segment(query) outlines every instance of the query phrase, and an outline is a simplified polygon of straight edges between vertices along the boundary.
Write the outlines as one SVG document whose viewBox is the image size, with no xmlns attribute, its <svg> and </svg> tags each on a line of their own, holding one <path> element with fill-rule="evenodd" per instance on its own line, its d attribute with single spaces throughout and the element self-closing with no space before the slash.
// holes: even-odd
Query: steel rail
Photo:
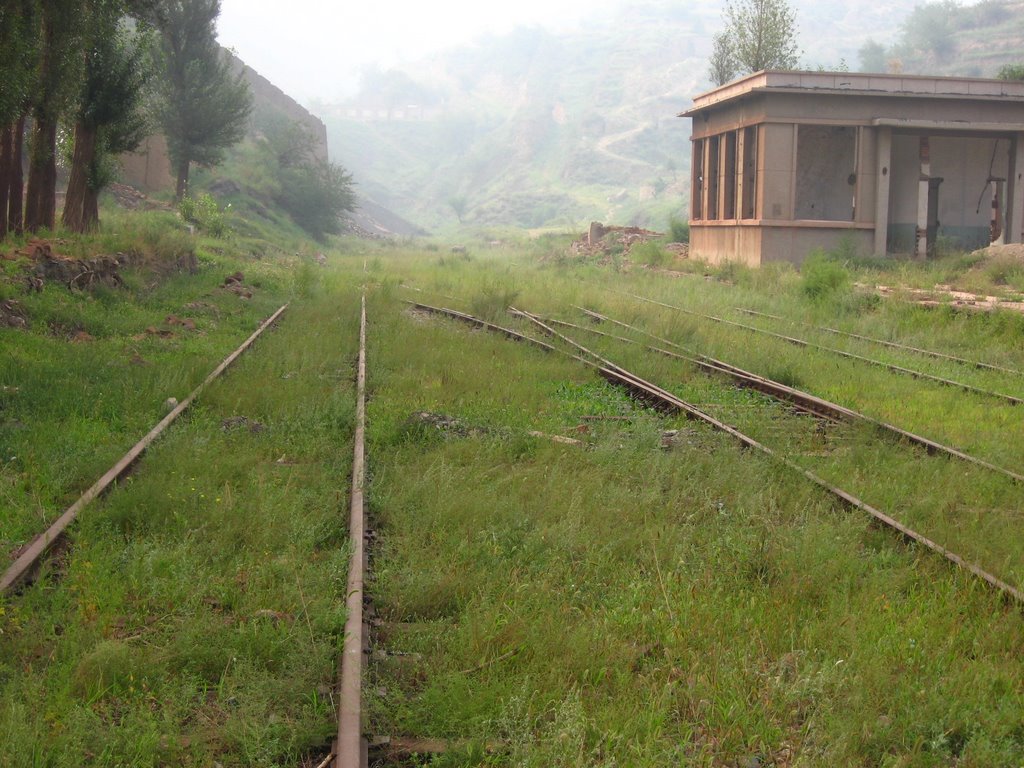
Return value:
<svg viewBox="0 0 1024 768">
<path fill-rule="evenodd" d="M 530 337 L 508 328 L 487 322 L 474 316 L 453 309 L 442 307 L 438 307 L 417 302 L 406 300 L 408 304 L 419 310 L 434 314 L 444 315 L 476 327 L 499 333 L 514 341 L 526 343 L 542 349 L 547 352 L 559 351 L 554 347 L 544 342 Z"/>
<path fill-rule="evenodd" d="M 1024 372 L 1014 369 L 969 359 L 931 350 L 898 343 L 832 328 L 825 326 L 818 326 L 802 321 L 785 318 L 780 316 L 740 307 L 733 307 L 736 311 L 748 315 L 767 318 L 790 323 L 797 323 L 806 327 L 836 335 L 843 336 L 883 346 L 889 348 L 908 351 L 981 369 L 991 370 L 1024 377 Z"/>
<path fill-rule="evenodd" d="M 655 340 L 685 352 L 684 355 L 644 344 L 648 350 L 691 363 L 708 372 L 727 376 L 739 385 L 754 389 L 774 398 L 785 401 L 811 414 L 836 421 L 853 422 L 860 421 L 904 441 L 923 448 L 930 454 L 942 453 L 1007 477 L 1016 483 L 1024 483 L 1024 475 L 971 455 L 961 450 L 943 444 L 859 412 L 708 356 L 697 354 L 676 343 L 653 334 L 645 330 L 582 307 L 575 307 L 592 318 L 608 322 L 645 335 Z M 546 321 L 633 344 L 643 344 L 635 340 L 560 321 Z"/>
<path fill-rule="evenodd" d="M 285 311 L 289 305 L 285 304 L 264 321 L 239 347 L 226 358 L 181 402 L 159 422 L 51 524 L 47 530 L 38 536 L 33 541 L 6 570 L 0 580 L 0 594 L 9 592 L 26 580 L 49 549 L 64 536 L 68 528 L 88 504 L 107 490 L 110 486 L 123 477 L 148 448 L 181 414 L 185 412 L 198 396 L 245 352 L 265 330 L 271 326 Z"/>
<path fill-rule="evenodd" d="M 366 556 L 365 482 L 366 478 L 365 451 L 366 408 L 366 300 L 364 292 L 361 300 L 355 429 L 350 498 L 349 536 L 352 548 L 347 582 L 345 635 L 338 682 L 339 699 L 337 739 L 335 749 L 334 768 L 364 768 L 367 764 L 367 748 L 362 729 L 362 682 L 365 630 L 363 619 L 363 611 Z"/>
<path fill-rule="evenodd" d="M 1024 404 L 1024 399 L 1003 393 L 988 390 L 953 380 L 933 375 L 826 346 L 716 316 L 702 313 L 634 294 L 616 291 L 637 300 L 676 310 L 692 316 L 776 338 L 801 347 L 820 350 L 916 378 L 930 381 L 988 397 L 1000 399 L 1014 405 Z"/>
<path fill-rule="evenodd" d="M 732 437 L 744 447 L 756 450 L 799 474 L 847 506 L 863 512 L 873 520 L 889 528 L 908 540 L 920 545 L 941 556 L 947 561 L 973 575 L 1002 596 L 1011 600 L 1019 607 L 1024 607 L 1024 592 L 955 553 L 848 492 L 830 483 L 821 477 L 738 430 L 667 391 L 634 375 L 556 331 L 529 313 L 509 308 L 514 313 L 529 320 L 550 335 L 561 339 L 586 355 L 606 363 L 601 365 L 580 359 L 590 367 L 597 368 L 601 376 L 610 382 L 622 386 L 635 398 L 665 411 L 682 413 L 689 419 L 699 421 Z M 451 313 L 469 317 L 463 313 Z"/>
</svg>

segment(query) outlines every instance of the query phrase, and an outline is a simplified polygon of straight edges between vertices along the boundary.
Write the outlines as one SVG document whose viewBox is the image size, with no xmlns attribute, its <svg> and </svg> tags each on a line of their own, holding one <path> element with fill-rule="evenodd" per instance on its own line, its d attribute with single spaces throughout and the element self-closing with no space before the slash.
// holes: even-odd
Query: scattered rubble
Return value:
<svg viewBox="0 0 1024 768">
<path fill-rule="evenodd" d="M 17 301 L 12 299 L 8 300 L 0 301 L 0 326 L 23 329 L 28 327 L 27 313 L 22 305 Z"/>
</svg>

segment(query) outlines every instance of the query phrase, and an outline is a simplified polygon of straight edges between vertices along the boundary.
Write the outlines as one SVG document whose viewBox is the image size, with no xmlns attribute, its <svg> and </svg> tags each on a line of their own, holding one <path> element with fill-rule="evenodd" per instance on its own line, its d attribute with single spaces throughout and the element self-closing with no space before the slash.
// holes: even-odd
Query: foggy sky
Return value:
<svg viewBox="0 0 1024 768">
<path fill-rule="evenodd" d="M 364 67 L 376 65 L 385 67 L 421 59 L 424 55 L 474 40 L 487 33 L 502 33 L 521 25 L 537 25 L 561 29 L 618 5 L 621 0 L 436 0 L 429 2 L 410 0 L 367 0 L 341 3 L 329 0 L 223 0 L 218 29 L 221 44 L 236 50 L 243 60 L 298 101 L 338 101 L 352 94 L 358 83 L 358 74 Z"/>
</svg>

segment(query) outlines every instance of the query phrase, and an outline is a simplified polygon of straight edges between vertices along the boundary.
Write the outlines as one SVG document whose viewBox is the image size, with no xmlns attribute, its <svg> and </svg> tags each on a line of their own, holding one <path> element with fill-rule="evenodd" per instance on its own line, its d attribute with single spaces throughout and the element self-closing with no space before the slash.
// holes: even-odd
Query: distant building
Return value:
<svg viewBox="0 0 1024 768">
<path fill-rule="evenodd" d="M 679 116 L 692 118 L 691 254 L 712 262 L 737 261 L 753 265 L 774 261 L 801 262 L 814 248 L 834 249 L 843 244 L 864 254 L 897 252 L 928 253 L 942 237 L 970 249 L 993 241 L 1021 243 L 1024 226 L 1024 83 L 996 80 L 871 74 L 768 71 L 756 73 L 695 97 L 693 107 Z"/>
</svg>

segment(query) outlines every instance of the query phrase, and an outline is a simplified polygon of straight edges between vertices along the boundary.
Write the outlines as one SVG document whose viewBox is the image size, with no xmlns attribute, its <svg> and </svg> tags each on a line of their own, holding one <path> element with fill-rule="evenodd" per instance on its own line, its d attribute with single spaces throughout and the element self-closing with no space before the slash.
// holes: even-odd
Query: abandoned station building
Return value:
<svg viewBox="0 0 1024 768">
<path fill-rule="evenodd" d="M 1021 242 L 1024 217 L 1024 82 L 978 79 L 873 74 L 769 71 L 756 73 L 695 97 L 693 107 L 680 116 L 692 118 L 691 255 L 711 262 L 738 261 L 754 266 L 773 261 L 800 262 L 813 249 L 855 249 L 859 254 L 928 253 L 941 237 L 968 250 L 995 242 Z"/>
</svg>

